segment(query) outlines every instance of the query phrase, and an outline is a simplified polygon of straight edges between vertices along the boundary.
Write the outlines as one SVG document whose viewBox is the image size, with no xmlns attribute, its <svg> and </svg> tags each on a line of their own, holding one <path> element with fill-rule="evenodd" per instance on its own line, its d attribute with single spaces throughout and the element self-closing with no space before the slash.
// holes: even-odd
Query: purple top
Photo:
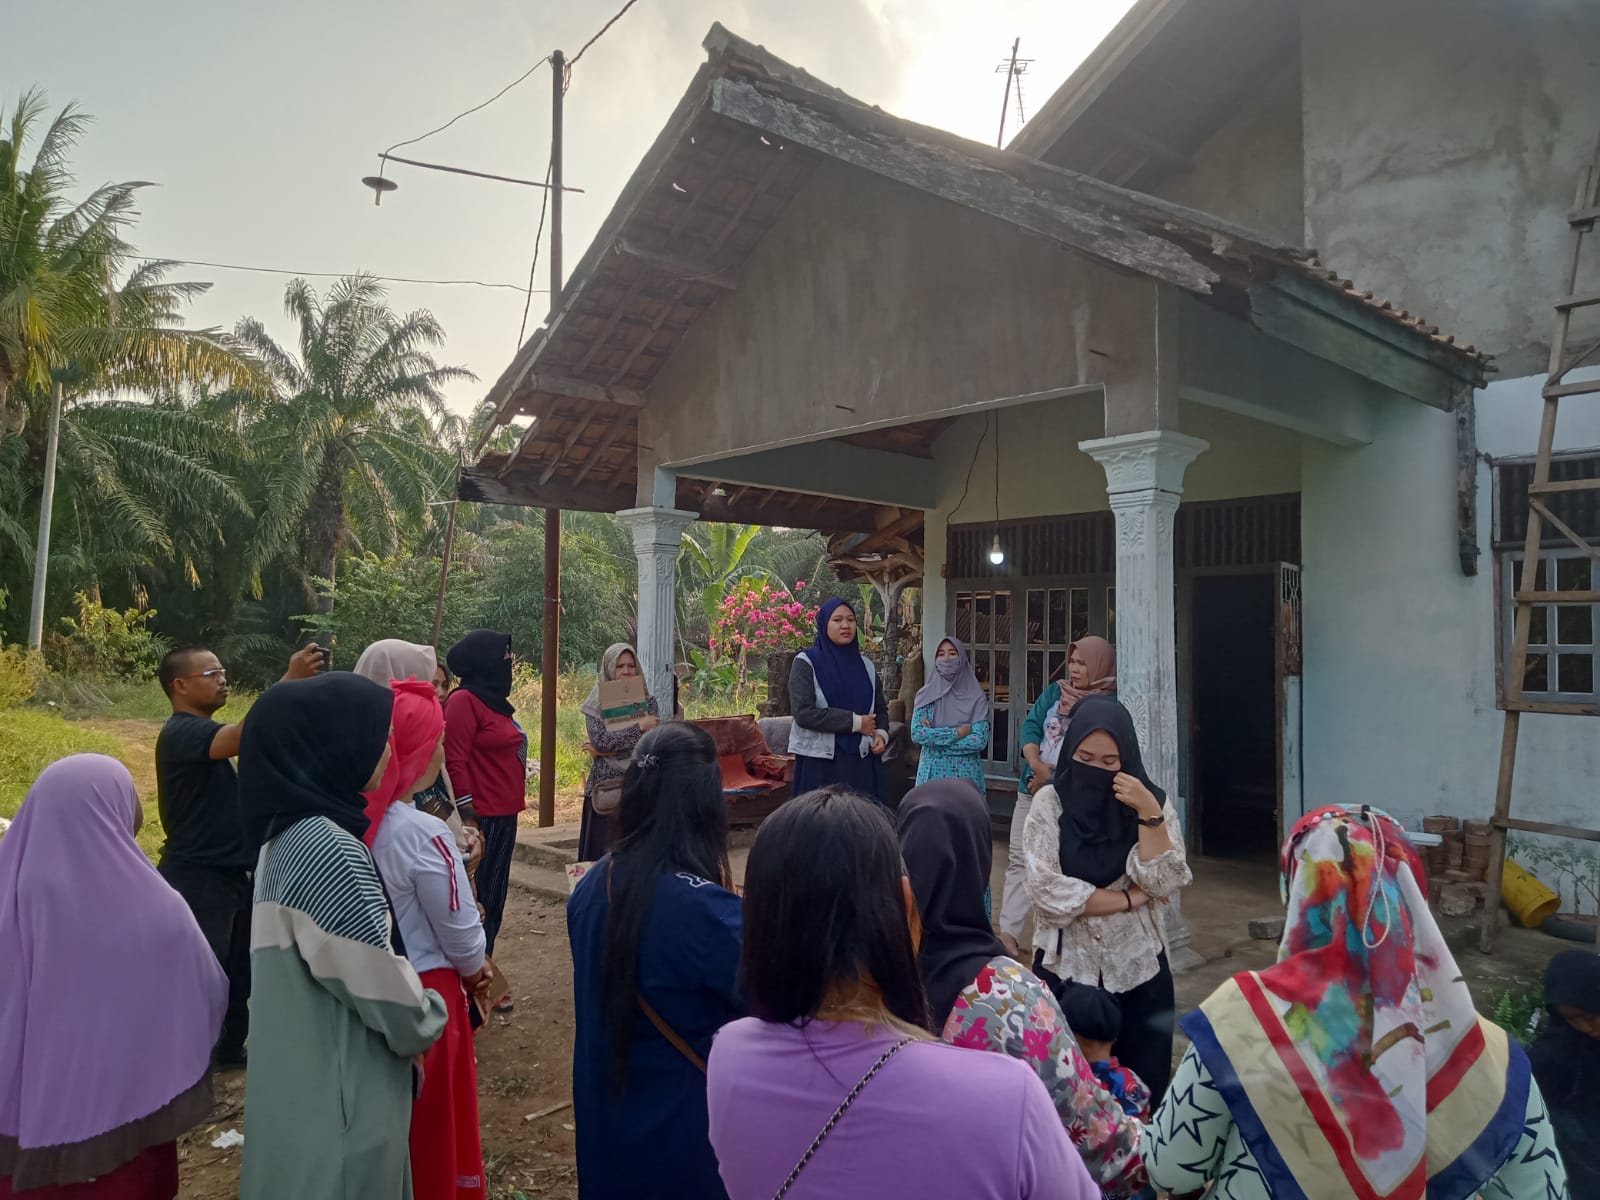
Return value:
<svg viewBox="0 0 1600 1200">
<path fill-rule="evenodd" d="M 932 1041 L 908 1044 L 871 1080 L 795 1181 L 787 1200 L 829 1200 L 842 1196 L 905 1196 L 925 1200 L 1097 1200 L 1101 1195 L 1068 1138 L 1043 1084 L 1025 1063 L 1003 1055 L 971 1051 Z M 707 1085 L 710 1137 L 731 1200 L 770 1200 L 847 1094 L 899 1035 L 889 1030 L 818 1021 L 801 1028 L 746 1018 L 726 1025 L 716 1037 L 709 1059 Z"/>
<path fill-rule="evenodd" d="M 82 753 L 59 760 L 39 774 L 0 845 L 0 1134 L 27 1150 L 84 1141 L 156 1112 L 203 1079 L 226 1006 L 227 980 L 183 899 L 161 878 L 135 842 L 133 827 L 139 803 L 129 770 L 114 758 Z"/>
</svg>

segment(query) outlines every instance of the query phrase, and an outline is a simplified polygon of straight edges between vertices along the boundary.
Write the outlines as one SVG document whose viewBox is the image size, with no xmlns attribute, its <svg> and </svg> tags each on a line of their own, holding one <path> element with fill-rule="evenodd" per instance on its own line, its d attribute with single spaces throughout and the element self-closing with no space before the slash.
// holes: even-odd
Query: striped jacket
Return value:
<svg viewBox="0 0 1600 1200">
<path fill-rule="evenodd" d="M 243 1200 L 408 1200 L 411 1196 L 408 1137 L 413 1089 L 412 1057 L 425 1051 L 443 1032 L 448 1014 L 439 994 L 423 989 L 415 969 L 392 951 L 390 911 L 372 858 L 362 843 L 324 817 L 302 819 L 266 843 L 258 860 L 252 927 L 252 992 L 245 1134 L 240 1194 Z"/>
</svg>

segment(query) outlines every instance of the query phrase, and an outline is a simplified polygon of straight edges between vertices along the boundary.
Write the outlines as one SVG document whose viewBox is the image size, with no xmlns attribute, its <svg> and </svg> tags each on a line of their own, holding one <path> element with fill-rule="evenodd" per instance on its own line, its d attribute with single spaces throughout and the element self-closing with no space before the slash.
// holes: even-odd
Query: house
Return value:
<svg viewBox="0 0 1600 1200">
<path fill-rule="evenodd" d="M 1095 631 L 1118 643 L 1120 694 L 1135 715 L 1153 776 L 1182 797 L 1188 843 L 1208 854 L 1269 856 L 1299 813 L 1327 803 L 1376 803 L 1413 827 L 1429 812 L 1486 817 L 1494 805 L 1512 566 L 1516 563 L 1573 185 L 1600 132 L 1600 6 L 1580 0 L 1142 0 L 1004 151 L 982 146 L 872 109 L 716 26 L 706 61 L 629 182 L 550 316 L 488 393 L 500 424 L 532 417 L 514 453 L 487 454 L 462 474 L 462 498 L 618 512 L 633 530 L 640 566 L 640 655 L 659 694 L 671 661 L 673 571 L 680 533 L 693 520 L 743 520 L 891 539 L 920 522 L 926 652 L 952 629 L 967 641 L 992 694 L 996 728 L 987 764 L 997 791 L 1014 777 L 1019 721 L 1076 636 Z M 1600 740 L 1582 717 L 1527 717 L 1515 799 L 1519 815 L 1579 826 L 1594 811 Z M 1594 705 L 1598 607 L 1574 603 L 1537 622 L 1531 692 Z M 1600 474 L 1600 413 L 1576 400 L 1559 428 L 1560 477 Z M 1553 549 L 1550 566 L 1565 589 L 1600 589 L 1592 560 Z M 1568 521 L 1600 540 L 1600 511 L 1590 491 L 1561 498 Z"/>
</svg>

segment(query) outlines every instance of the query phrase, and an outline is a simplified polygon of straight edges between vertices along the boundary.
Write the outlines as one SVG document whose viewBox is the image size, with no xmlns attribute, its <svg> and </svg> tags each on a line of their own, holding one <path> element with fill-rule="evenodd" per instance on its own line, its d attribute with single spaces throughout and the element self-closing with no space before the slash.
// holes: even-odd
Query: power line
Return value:
<svg viewBox="0 0 1600 1200">
<path fill-rule="evenodd" d="M 591 37 L 569 61 L 567 66 L 568 74 L 576 66 L 586 52 L 608 32 L 635 4 L 638 0 L 626 0 L 623 6 L 596 34 Z"/>
<path fill-rule="evenodd" d="M 548 186 L 553 172 L 554 162 L 553 157 L 548 161 L 545 179 L 546 188 L 542 193 L 540 210 L 528 280 L 524 310 L 515 349 L 520 350 L 522 346 L 531 305 L 531 298 L 535 291 L 534 285 L 539 259 L 539 251 L 545 225 L 546 217 L 551 191 Z"/>
<path fill-rule="evenodd" d="M 548 58 L 540 60 L 521 75 L 485 101 L 456 115 L 442 125 L 419 136 L 395 143 L 382 152 L 381 157 L 386 156 L 393 150 L 419 142 L 449 128 L 463 118 L 489 106 L 528 78 L 542 66 L 548 62 Z"/>
<path fill-rule="evenodd" d="M 435 279 L 391 276 L 352 271 L 328 272 L 291 270 L 259 266 L 153 256 L 129 255 L 135 261 L 169 263 L 174 265 L 302 277 L 342 278 L 359 273 L 367 274 L 381 281 L 436 286 L 476 286 L 485 288 L 510 290 L 521 294 L 534 289 L 515 284 L 468 279 Z"/>
</svg>

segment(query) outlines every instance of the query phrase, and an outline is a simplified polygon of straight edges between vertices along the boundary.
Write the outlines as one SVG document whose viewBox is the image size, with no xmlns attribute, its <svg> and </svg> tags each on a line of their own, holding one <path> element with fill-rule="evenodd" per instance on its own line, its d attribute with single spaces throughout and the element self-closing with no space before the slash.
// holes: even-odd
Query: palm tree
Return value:
<svg viewBox="0 0 1600 1200">
<path fill-rule="evenodd" d="M 48 421 L 48 395 L 53 378 L 70 371 L 102 390 L 170 388 L 182 382 L 252 382 L 253 368 L 213 332 L 178 329 L 178 309 L 208 284 L 165 282 L 168 263 L 139 267 L 118 287 L 135 256 L 123 236 L 134 217 L 134 199 L 143 182 L 104 184 L 75 205 L 66 198 L 74 182 L 68 166 L 69 154 L 89 119 L 70 104 L 39 132 L 47 111 L 43 93 L 32 88 L 22 94 L 8 120 L 0 110 L 0 440 L 28 428 L 35 433 Z M 34 142 L 32 165 L 24 168 L 23 153 Z"/>
<path fill-rule="evenodd" d="M 245 319 L 236 326 L 235 340 L 255 354 L 275 381 L 280 397 L 250 415 L 249 439 L 264 467 L 265 489 L 254 556 L 260 563 L 284 555 L 295 562 L 307 587 L 316 578 L 334 582 L 339 555 L 352 551 L 394 554 L 407 536 L 431 522 L 429 504 L 447 494 L 456 459 L 442 444 L 438 430 L 446 418 L 442 384 L 475 377 L 461 368 L 439 366 L 431 352 L 445 340 L 436 318 L 423 309 L 398 316 L 386 305 L 384 288 L 371 276 L 355 275 L 339 280 L 321 297 L 303 280 L 293 280 L 285 292 L 285 311 L 298 324 L 298 358 L 279 346 L 256 319 Z M 320 596 L 321 611 L 331 611 L 331 595 Z"/>
</svg>

